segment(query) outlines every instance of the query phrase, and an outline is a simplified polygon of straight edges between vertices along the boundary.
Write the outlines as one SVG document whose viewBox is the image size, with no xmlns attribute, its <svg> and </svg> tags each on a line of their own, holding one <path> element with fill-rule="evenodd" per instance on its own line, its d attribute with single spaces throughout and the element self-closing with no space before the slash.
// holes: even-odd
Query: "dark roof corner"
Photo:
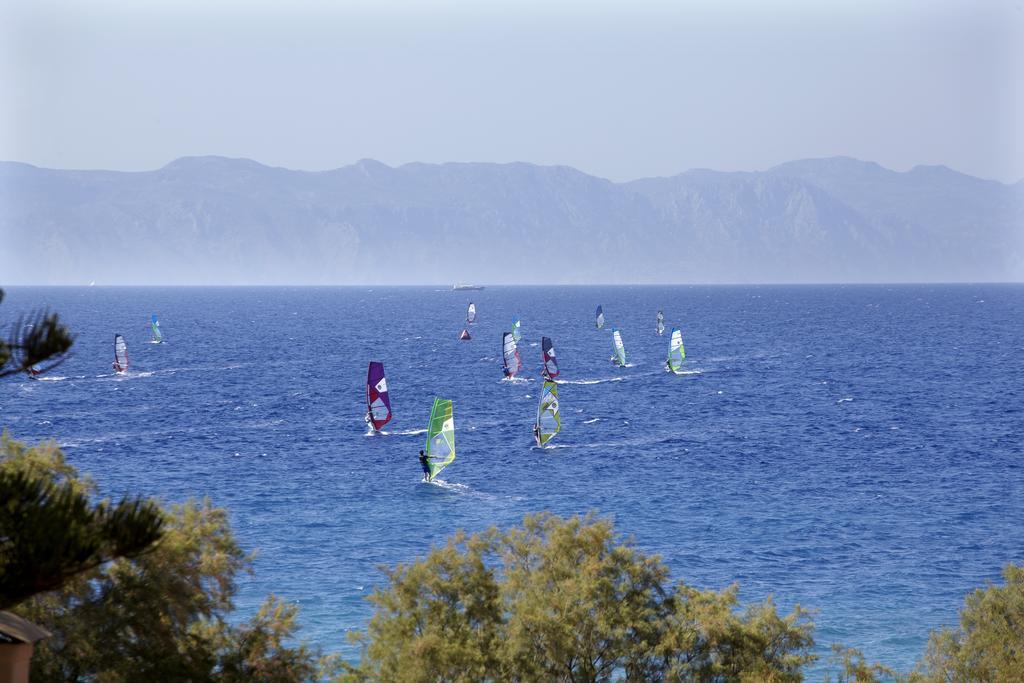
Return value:
<svg viewBox="0 0 1024 683">
<path fill-rule="evenodd" d="M 34 643 L 52 636 L 48 631 L 18 616 L 6 611 L 0 611 L 0 643 Z"/>
</svg>

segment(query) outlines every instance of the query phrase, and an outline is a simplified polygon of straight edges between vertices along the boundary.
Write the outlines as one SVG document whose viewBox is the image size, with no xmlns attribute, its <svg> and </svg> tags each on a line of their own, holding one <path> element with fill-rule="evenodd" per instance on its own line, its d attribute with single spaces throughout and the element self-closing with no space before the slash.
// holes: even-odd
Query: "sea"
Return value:
<svg viewBox="0 0 1024 683">
<path fill-rule="evenodd" d="M 21 313 L 44 307 L 57 311 L 76 336 L 71 358 L 38 381 L 18 376 L 0 381 L 0 424 L 20 441 L 56 440 L 76 469 L 95 478 L 104 496 L 145 495 L 170 503 L 205 497 L 229 509 L 233 529 L 247 551 L 257 551 L 253 576 L 239 576 L 238 619 L 250 617 L 270 591 L 300 607 L 300 636 L 328 651 L 358 657 L 346 633 L 365 628 L 374 611 L 366 596 L 386 582 L 382 568 L 422 557 L 455 531 L 514 526 L 533 511 L 600 515 L 645 553 L 661 555 L 676 581 L 718 590 L 738 581 L 743 602 L 773 599 L 785 611 L 797 604 L 814 610 L 815 636 L 823 659 L 834 641 L 862 649 L 868 658 L 908 671 L 923 651 L 930 630 L 955 622 L 966 593 L 998 580 L 1005 564 L 1024 561 L 1024 285 L 486 287 L 483 291 L 453 291 L 448 287 L 248 288 L 8 288 L 0 318 L 8 326 Z M 434 484 L 422 483 L 418 458 L 435 396 L 453 400 L 457 457 Z M 541 335 L 552 338 L 560 368 L 561 432 L 545 450 L 534 447 L 532 429 L 540 396 Z M 369 437 L 364 422 L 367 363 L 383 361 L 394 415 L 384 434 Z M 512 381 L 503 380 L 501 338 L 520 318 L 523 373 Z M 685 374 L 668 374 L 664 367 L 672 327 L 681 328 L 686 350 Z M 125 335 L 132 365 L 124 377 L 112 373 L 114 333 Z M 612 366 L 612 328 L 620 329 L 629 363 Z M 469 341 L 458 341 L 470 301 L 478 313 Z M 166 343 L 150 344 L 149 319 L 158 313 Z M 662 309 L 668 330 L 657 336 L 654 315 Z M 601 304 L 608 323 L 597 330 L 594 309 Z M 809 671 L 819 675 L 830 668 L 825 659 Z"/>
</svg>

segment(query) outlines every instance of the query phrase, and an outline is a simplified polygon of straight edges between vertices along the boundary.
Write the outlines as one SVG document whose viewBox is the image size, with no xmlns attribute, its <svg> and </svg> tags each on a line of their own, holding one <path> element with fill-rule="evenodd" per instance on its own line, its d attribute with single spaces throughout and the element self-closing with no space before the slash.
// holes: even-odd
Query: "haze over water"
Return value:
<svg viewBox="0 0 1024 683">
<path fill-rule="evenodd" d="M 954 621 L 965 592 L 998 577 L 1003 564 L 1024 561 L 1024 473 L 1021 426 L 1024 422 L 1024 285 L 712 287 L 512 287 L 460 293 L 430 288 L 9 288 L 4 310 L 21 311 L 45 305 L 58 311 L 77 336 L 72 358 L 42 381 L 0 382 L 0 410 L 13 436 L 30 441 L 55 438 L 77 468 L 96 477 L 105 495 L 148 494 L 171 503 L 203 495 L 230 509 L 235 530 L 248 550 L 259 548 L 255 578 L 243 578 L 240 616 L 249 616 L 268 591 L 300 604 L 301 636 L 351 656 L 344 631 L 364 627 L 372 611 L 363 598 L 384 579 L 377 566 L 412 560 L 456 530 L 515 525 L 526 512 L 607 514 L 643 551 L 662 555 L 676 578 L 707 588 L 740 581 L 744 601 L 774 594 L 780 605 L 818 608 L 816 637 L 824 653 L 832 641 L 862 648 L 867 656 L 907 670 L 922 651 L 929 629 Z M 458 457 L 436 486 L 421 485 L 416 458 L 434 395 L 453 399 Z M 551 336 L 559 353 L 563 431 L 544 452 L 533 448 L 530 431 L 539 394 L 540 335 Z M 362 420 L 366 364 L 383 360 L 395 415 L 387 436 L 367 437 Z M 527 381 L 502 382 L 499 338 L 521 316 Z M 689 374 L 675 377 L 662 370 L 669 337 L 654 335 L 654 314 L 659 307 L 684 336 Z M 110 374 L 114 332 L 126 336 L 133 367 L 125 378 Z M 619 369 L 609 363 L 612 327 L 621 328 L 630 367 Z M 469 301 L 479 310 L 471 342 L 457 342 Z M 148 318 L 158 312 L 167 344 L 148 345 Z M 595 305 L 602 304 L 609 324 L 600 332 L 592 324 Z"/>
</svg>

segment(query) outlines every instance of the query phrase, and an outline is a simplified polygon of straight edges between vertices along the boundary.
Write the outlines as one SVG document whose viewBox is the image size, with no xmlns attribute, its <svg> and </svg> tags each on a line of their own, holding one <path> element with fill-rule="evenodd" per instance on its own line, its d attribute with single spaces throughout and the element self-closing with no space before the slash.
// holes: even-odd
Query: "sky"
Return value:
<svg viewBox="0 0 1024 683">
<path fill-rule="evenodd" d="M 309 170 L 331 169 L 371 157 L 393 166 L 410 162 L 478 161 L 562 164 L 617 181 L 677 173 L 690 168 L 755 171 L 797 158 L 849 155 L 903 171 L 919 164 L 942 164 L 973 175 L 1012 183 L 1024 178 L 1024 0 L 862 0 L 855 2 L 601 2 L 504 1 L 258 2 L 0 0 L 0 159 L 58 168 L 155 169 L 181 156 L 209 154 L 251 158 L 270 165 Z"/>
</svg>

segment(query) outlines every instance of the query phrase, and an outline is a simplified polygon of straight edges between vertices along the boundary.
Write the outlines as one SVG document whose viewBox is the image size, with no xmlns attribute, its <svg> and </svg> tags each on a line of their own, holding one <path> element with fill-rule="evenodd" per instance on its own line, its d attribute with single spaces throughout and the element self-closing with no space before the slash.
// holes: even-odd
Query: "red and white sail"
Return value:
<svg viewBox="0 0 1024 683">
<path fill-rule="evenodd" d="M 375 430 L 379 430 L 392 419 L 392 413 L 387 384 L 382 363 L 374 361 L 369 363 L 366 387 L 367 421 Z"/>
<path fill-rule="evenodd" d="M 116 333 L 114 342 L 115 348 L 115 357 L 112 365 L 115 372 L 122 374 L 126 373 L 129 366 L 129 362 L 126 343 L 122 335 Z"/>
</svg>

